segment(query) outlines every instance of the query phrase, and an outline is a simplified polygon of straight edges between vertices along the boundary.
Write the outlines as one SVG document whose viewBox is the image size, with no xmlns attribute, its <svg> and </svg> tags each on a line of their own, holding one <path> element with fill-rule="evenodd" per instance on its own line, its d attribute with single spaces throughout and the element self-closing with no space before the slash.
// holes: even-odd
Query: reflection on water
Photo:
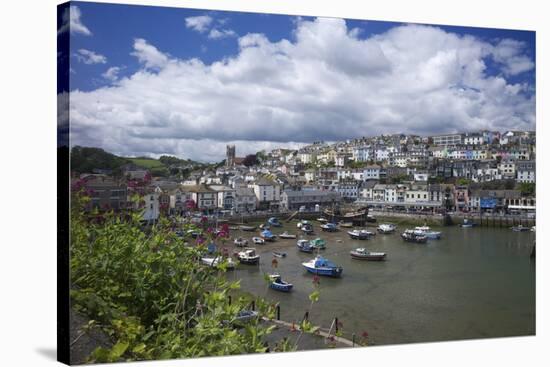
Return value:
<svg viewBox="0 0 550 367">
<path fill-rule="evenodd" d="M 529 258 L 535 233 L 517 233 L 508 229 L 441 227 L 443 237 L 439 240 L 431 240 L 426 244 L 405 243 L 399 236 L 402 227 L 395 234 L 379 235 L 368 241 L 350 240 L 345 230 L 334 233 L 321 232 L 316 223 L 316 234 L 307 238 L 320 236 L 327 241 L 327 249 L 320 252 L 345 270 L 341 279 L 321 277 L 321 296 L 310 314 L 310 321 L 327 328 L 334 317 L 338 317 L 347 336 L 368 331 L 370 343 L 378 345 L 387 344 L 509 336 L 530 335 L 535 334 L 535 263 Z M 312 277 L 300 265 L 314 255 L 298 252 L 295 245 L 296 240 L 279 240 L 256 248 L 262 256 L 259 267 L 242 265 L 228 277 L 242 280 L 242 289 L 281 304 L 281 318 L 290 321 L 299 321 L 309 306 L 308 296 L 312 289 Z M 268 289 L 262 277 L 262 272 L 279 272 L 284 279 L 294 284 L 294 289 L 289 295 Z M 365 262 L 351 259 L 348 252 L 357 247 L 366 247 L 370 250 L 387 252 L 388 256 L 386 262 Z M 271 267 L 273 249 L 282 249 L 288 253 L 287 258 L 279 259 L 277 270 Z M 295 221 L 272 231 L 276 234 L 286 230 L 298 234 Z M 252 233 L 236 232 L 231 234 L 252 237 Z"/>
</svg>

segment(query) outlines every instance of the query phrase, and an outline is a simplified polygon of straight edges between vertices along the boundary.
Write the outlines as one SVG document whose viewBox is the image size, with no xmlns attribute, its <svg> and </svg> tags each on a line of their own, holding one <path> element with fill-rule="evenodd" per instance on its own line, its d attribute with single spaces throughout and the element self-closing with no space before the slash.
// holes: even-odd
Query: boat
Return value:
<svg viewBox="0 0 550 367">
<path fill-rule="evenodd" d="M 260 237 L 266 241 L 273 241 L 277 238 L 276 237 L 270 230 L 266 229 L 265 230 L 261 232 Z"/>
<path fill-rule="evenodd" d="M 370 214 L 368 214 L 366 220 L 367 222 L 374 223 L 377 221 L 375 217 Z"/>
<path fill-rule="evenodd" d="M 526 232 L 532 230 L 528 227 L 524 226 L 520 224 L 520 225 L 512 227 L 510 228 L 515 232 Z"/>
<path fill-rule="evenodd" d="M 532 231 L 530 232 L 536 232 L 536 226 L 532 226 L 530 230 Z"/>
<path fill-rule="evenodd" d="M 254 226 L 250 226 L 242 225 L 238 227 L 240 228 L 239 229 L 243 231 L 252 231 L 256 230 L 256 227 Z"/>
<path fill-rule="evenodd" d="M 274 227 L 281 227 L 282 225 L 276 217 L 272 217 L 268 219 L 268 224 Z"/>
<path fill-rule="evenodd" d="M 311 253 L 315 250 L 314 249 L 311 245 L 309 240 L 301 239 L 297 241 L 297 246 L 301 252 Z"/>
<path fill-rule="evenodd" d="M 229 226 L 229 228 L 228 226 L 229 230 L 238 230 L 239 228 L 239 226 Z"/>
<path fill-rule="evenodd" d="M 257 311 L 251 310 L 241 310 L 237 315 L 234 320 L 234 322 L 246 323 L 258 317 L 259 313 Z"/>
<path fill-rule="evenodd" d="M 374 261 L 380 261 L 385 260 L 386 256 L 386 253 L 382 252 L 371 252 L 369 251 L 365 248 L 357 248 L 357 249 L 350 251 L 350 254 L 353 259 L 363 260 Z"/>
<path fill-rule="evenodd" d="M 294 285 L 283 280 L 279 274 L 271 274 L 270 276 L 269 274 L 270 282 L 269 287 L 272 289 L 279 291 L 286 292 L 290 292 Z"/>
<path fill-rule="evenodd" d="M 265 240 L 263 238 L 259 237 L 252 237 L 252 241 L 254 244 L 261 245 L 265 244 Z"/>
<path fill-rule="evenodd" d="M 313 259 L 309 261 L 302 263 L 302 264 L 308 272 L 318 275 L 328 276 L 335 277 L 340 277 L 343 271 L 342 267 L 338 266 L 322 256 L 318 255 Z"/>
<path fill-rule="evenodd" d="M 273 251 L 273 253 L 272 251 L 273 256 L 280 258 L 283 258 L 287 256 L 288 255 L 284 252 Z"/>
<path fill-rule="evenodd" d="M 319 217 L 321 218 L 317 218 L 316 220 L 321 223 L 326 223 L 329 221 L 325 218 Z"/>
<path fill-rule="evenodd" d="M 350 238 L 358 240 L 365 240 L 369 238 L 374 235 L 375 235 L 375 233 L 367 230 L 362 229 L 364 230 L 355 230 L 349 231 L 347 232 L 350 237 Z"/>
<path fill-rule="evenodd" d="M 244 264 L 255 265 L 259 263 L 260 256 L 257 254 L 255 248 L 245 248 L 245 249 L 237 254 L 238 260 L 239 258 L 240 263 Z"/>
<path fill-rule="evenodd" d="M 189 236 L 190 236 L 195 239 L 199 237 L 201 235 L 201 231 L 195 230 L 189 230 L 185 233 Z"/>
<path fill-rule="evenodd" d="M 312 248 L 313 247 L 315 249 L 325 249 L 326 247 L 326 241 L 320 238 L 315 238 L 317 239 L 314 239 L 309 242 Z"/>
<path fill-rule="evenodd" d="M 470 220 L 468 219 L 463 219 L 463 223 L 459 225 L 461 226 L 459 227 L 466 228 L 470 228 L 475 226 L 476 224 Z"/>
<path fill-rule="evenodd" d="M 305 224 L 303 224 L 300 229 L 305 233 L 308 234 L 312 234 L 313 232 L 313 226 L 311 224 L 307 223 Z"/>
<path fill-rule="evenodd" d="M 343 222 L 343 221 L 339 223 L 340 228 L 341 227 L 348 228 L 352 228 L 353 226 L 353 222 Z"/>
<path fill-rule="evenodd" d="M 296 235 L 290 234 L 286 231 L 281 234 L 279 234 L 279 238 L 284 239 L 295 239 L 296 237 Z"/>
<path fill-rule="evenodd" d="M 259 229 L 263 230 L 270 229 L 270 226 L 267 224 L 260 224 L 259 227 Z"/>
<path fill-rule="evenodd" d="M 244 247 L 248 244 L 248 240 L 241 237 L 237 237 L 234 241 L 234 245 L 238 247 Z"/>
<path fill-rule="evenodd" d="M 335 218 L 338 220 L 346 221 L 355 220 L 364 220 L 367 216 L 368 218 L 368 209 L 365 207 L 353 212 L 348 212 L 344 214 L 343 215 L 340 211 L 336 211 L 329 209 L 325 209 L 324 211 L 324 215 L 331 218 Z"/>
<path fill-rule="evenodd" d="M 418 233 L 418 232 L 413 230 L 407 229 L 401 235 L 401 236 L 404 240 L 408 242 L 421 243 L 426 243 L 428 238 L 426 235 Z"/>
<path fill-rule="evenodd" d="M 320 226 L 323 231 L 331 232 L 335 232 L 338 231 L 338 228 L 336 224 L 332 223 L 325 223 L 327 224 L 323 224 Z"/>
<path fill-rule="evenodd" d="M 424 235 L 429 239 L 440 239 L 441 237 L 441 232 L 437 231 L 433 231 L 427 226 L 423 226 L 419 227 L 415 227 L 415 232 L 420 235 Z"/>
<path fill-rule="evenodd" d="M 201 263 L 208 266 L 213 267 L 217 267 L 221 264 L 225 264 L 226 270 L 230 270 L 234 269 L 236 265 L 233 259 L 220 257 L 219 257 L 220 256 L 213 258 L 206 258 L 208 257 L 201 258 Z"/>
<path fill-rule="evenodd" d="M 389 223 L 385 223 L 387 224 L 381 224 L 377 227 L 377 231 L 380 233 L 385 234 L 396 232 L 395 231 L 397 227 L 396 225 Z"/>
<path fill-rule="evenodd" d="M 310 224 L 309 221 L 305 220 L 300 220 L 297 224 L 297 228 L 301 228 L 302 226 L 306 224 Z"/>
</svg>

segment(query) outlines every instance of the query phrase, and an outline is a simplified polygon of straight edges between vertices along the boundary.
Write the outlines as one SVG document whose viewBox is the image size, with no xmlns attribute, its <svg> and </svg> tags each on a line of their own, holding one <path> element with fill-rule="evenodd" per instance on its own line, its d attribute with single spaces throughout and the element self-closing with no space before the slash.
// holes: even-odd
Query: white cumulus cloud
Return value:
<svg viewBox="0 0 550 367">
<path fill-rule="evenodd" d="M 525 57 L 528 63 L 534 61 L 503 41 L 487 42 L 472 36 L 463 36 L 431 26 L 409 25 L 397 26 L 384 33 L 360 39 L 360 33 L 348 28 L 344 20 L 319 18 L 311 21 L 297 20 L 293 40 L 270 41 L 264 34 L 248 34 L 239 38 L 239 53 L 207 65 L 198 59 L 178 59 L 164 53 L 142 39 L 135 40 L 133 54 L 145 66 L 132 75 L 119 80 L 116 85 L 89 91 L 72 91 L 70 102 L 72 144 L 98 146 L 118 154 L 171 154 L 199 160 L 219 160 L 224 158 L 226 142 L 236 143 L 240 155 L 278 146 L 295 146 L 317 140 L 333 141 L 368 135 L 403 132 L 423 135 L 454 131 L 472 131 L 480 129 L 535 129 L 535 98 L 530 91 L 535 86 L 508 82 L 507 76 L 529 69 L 513 57 Z M 486 70 L 490 60 L 503 69 L 496 76 Z"/>
<path fill-rule="evenodd" d="M 205 15 L 201 15 L 203 16 L 186 17 L 185 20 L 186 27 L 194 30 L 200 33 L 203 33 L 207 31 L 213 20 L 213 18 L 209 16 Z"/>
<path fill-rule="evenodd" d="M 118 75 L 122 68 L 115 66 L 108 68 L 102 75 L 104 78 L 112 82 L 118 80 Z"/>
<path fill-rule="evenodd" d="M 95 64 L 104 64 L 107 62 L 107 58 L 103 55 L 94 52 L 89 50 L 83 49 L 79 49 L 75 54 L 75 56 L 79 62 L 81 62 L 88 65 Z"/>
<path fill-rule="evenodd" d="M 237 37 L 237 36 L 236 32 L 230 29 L 223 29 L 219 30 L 214 28 L 215 29 L 211 29 L 209 33 L 208 38 L 213 39 L 219 39 L 233 37 Z"/>
<path fill-rule="evenodd" d="M 82 15 L 80 9 L 76 6 L 72 5 L 63 13 L 62 26 L 58 30 L 58 35 L 65 32 L 70 30 L 70 34 L 81 34 L 91 36 L 92 32 L 83 23 L 81 19 Z"/>
</svg>

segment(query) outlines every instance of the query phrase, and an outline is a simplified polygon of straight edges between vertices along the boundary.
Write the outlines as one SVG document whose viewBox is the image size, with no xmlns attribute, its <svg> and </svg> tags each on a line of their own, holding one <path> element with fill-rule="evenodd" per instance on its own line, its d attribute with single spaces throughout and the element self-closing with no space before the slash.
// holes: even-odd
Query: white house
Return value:
<svg viewBox="0 0 550 367">
<path fill-rule="evenodd" d="M 255 195 L 258 203 L 258 207 L 265 209 L 279 206 L 280 196 L 280 185 L 273 181 L 265 178 L 259 178 L 253 183 L 248 186 L 253 189 Z"/>
</svg>

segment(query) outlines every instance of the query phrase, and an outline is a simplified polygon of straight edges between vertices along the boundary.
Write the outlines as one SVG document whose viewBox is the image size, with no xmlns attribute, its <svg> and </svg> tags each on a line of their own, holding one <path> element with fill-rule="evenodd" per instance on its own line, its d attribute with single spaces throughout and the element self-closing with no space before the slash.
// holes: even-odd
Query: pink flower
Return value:
<svg viewBox="0 0 550 367">
<path fill-rule="evenodd" d="M 369 335 L 367 331 L 363 331 L 361 335 L 362 337 L 366 339 L 368 336 Z"/>
<path fill-rule="evenodd" d="M 312 282 L 315 285 L 319 285 L 320 283 L 320 277 L 316 275 L 314 275 Z"/>
<path fill-rule="evenodd" d="M 208 218 L 206 216 L 202 216 L 201 219 L 201 223 L 203 223 L 207 222 Z"/>
</svg>

